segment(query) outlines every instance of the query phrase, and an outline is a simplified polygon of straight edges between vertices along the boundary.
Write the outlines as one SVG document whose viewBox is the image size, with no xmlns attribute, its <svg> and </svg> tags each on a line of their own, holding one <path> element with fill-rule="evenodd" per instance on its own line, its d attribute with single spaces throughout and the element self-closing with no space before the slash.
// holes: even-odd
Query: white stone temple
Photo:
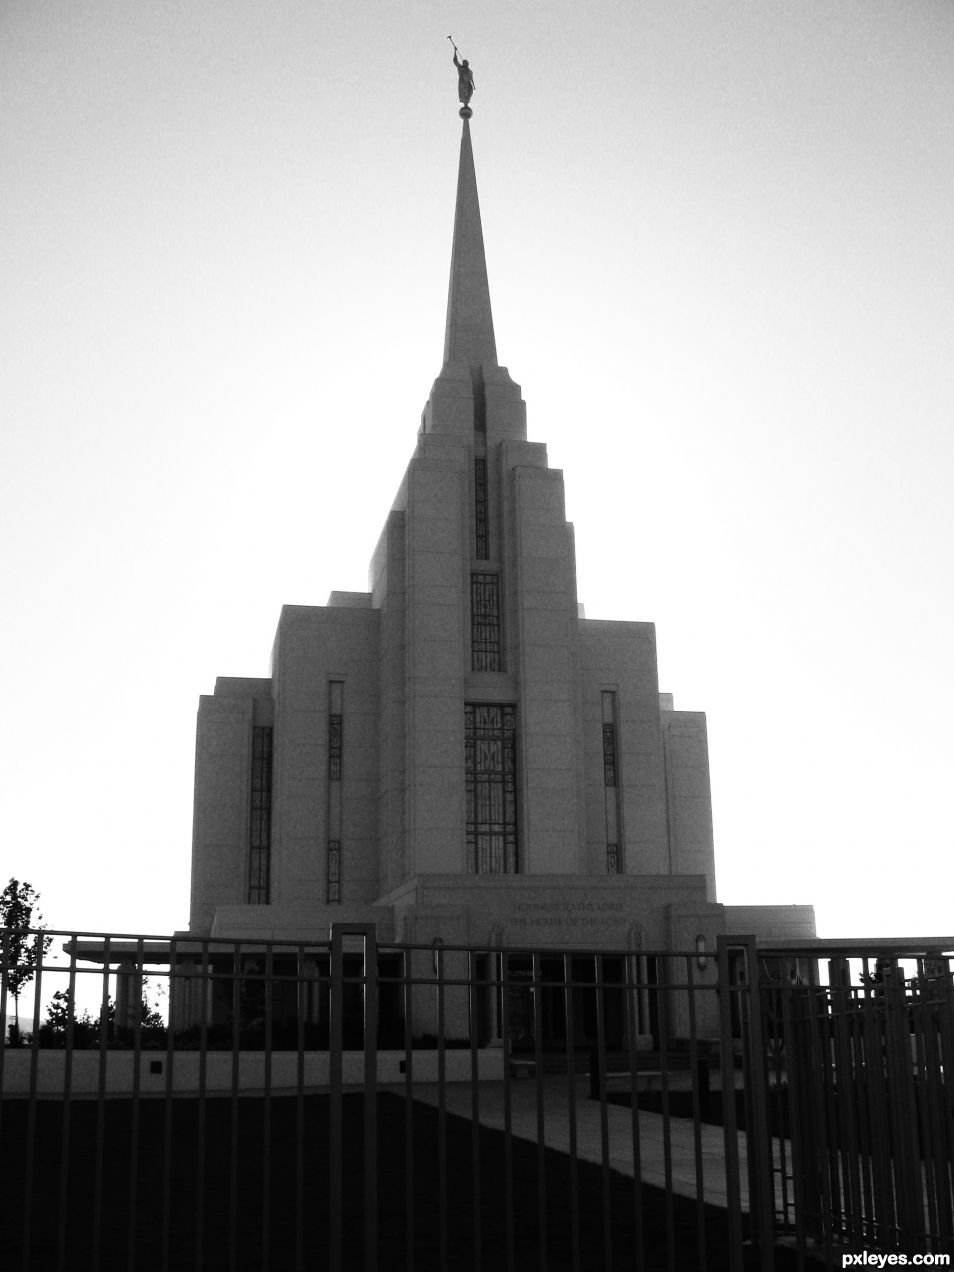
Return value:
<svg viewBox="0 0 954 1272">
<path fill-rule="evenodd" d="M 586 619 L 577 600 L 573 526 L 566 521 L 563 475 L 548 466 L 545 443 L 529 440 L 522 390 L 497 357 L 469 121 L 463 120 L 443 362 L 422 414 L 415 447 L 370 563 L 367 593 L 333 592 L 324 606 L 285 606 L 279 620 L 268 679 L 220 678 L 198 713 L 190 937 L 325 940 L 333 923 L 374 924 L 379 941 L 612 950 L 710 949 L 725 931 L 792 939 L 815 935 L 811 906 L 728 908 L 717 901 L 705 715 L 675 708 L 671 694 L 659 692 L 653 623 Z"/>
</svg>

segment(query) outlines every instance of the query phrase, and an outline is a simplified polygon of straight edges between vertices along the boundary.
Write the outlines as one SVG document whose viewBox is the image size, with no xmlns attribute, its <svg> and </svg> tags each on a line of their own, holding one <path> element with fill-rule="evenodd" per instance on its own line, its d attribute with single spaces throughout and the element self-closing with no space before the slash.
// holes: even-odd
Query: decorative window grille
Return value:
<svg viewBox="0 0 954 1272">
<path fill-rule="evenodd" d="M 610 874 L 617 874 L 621 872 L 619 765 L 617 725 L 617 694 L 613 691 L 601 691 L 603 772 L 605 791 L 606 858 L 606 871 Z"/>
<path fill-rule="evenodd" d="M 487 489 L 487 460 L 478 456 L 475 460 L 475 524 L 476 556 L 478 560 L 489 560 L 489 541 L 488 518 Z"/>
<path fill-rule="evenodd" d="M 499 575 L 479 572 L 471 574 L 471 624 L 472 646 L 472 671 L 501 671 L 501 645 Z"/>
<path fill-rule="evenodd" d="M 343 681 L 330 681 L 328 685 L 328 773 L 327 796 L 327 863 L 326 870 L 327 900 L 329 904 L 341 903 L 342 766 L 343 758 Z"/>
<path fill-rule="evenodd" d="M 340 857 L 341 847 L 340 840 L 334 839 L 328 841 L 328 903 L 340 903 L 341 899 L 340 892 Z"/>
<path fill-rule="evenodd" d="M 269 727 L 253 727 L 251 779 L 250 836 L 248 895 L 248 904 L 269 904 L 270 836 L 273 730 Z"/>
<path fill-rule="evenodd" d="M 328 744 L 328 772 L 329 780 L 340 781 L 342 774 L 341 768 L 342 760 L 342 717 L 340 713 L 333 713 L 329 715 Z"/>
<path fill-rule="evenodd" d="M 476 873 L 515 873 L 517 869 L 517 838 L 515 708 L 511 706 L 465 704 L 465 766 L 466 838 L 470 870 Z"/>
<path fill-rule="evenodd" d="M 616 769 L 616 752 L 615 725 L 611 723 L 604 723 L 602 732 L 603 744 L 604 783 L 608 788 L 617 786 Z"/>
</svg>

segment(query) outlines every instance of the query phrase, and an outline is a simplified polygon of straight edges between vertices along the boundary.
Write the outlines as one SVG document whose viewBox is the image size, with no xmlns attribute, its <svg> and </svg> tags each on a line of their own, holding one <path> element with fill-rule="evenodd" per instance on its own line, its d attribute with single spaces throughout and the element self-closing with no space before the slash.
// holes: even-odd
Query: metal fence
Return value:
<svg viewBox="0 0 954 1272">
<path fill-rule="evenodd" d="M 910 1256 L 954 1253 L 954 1105 L 949 1077 L 954 1070 L 954 1004 L 950 961 L 938 947 L 926 952 L 923 943 L 885 942 L 876 952 L 842 943 L 827 950 L 814 946 L 813 977 L 802 975 L 798 950 L 761 959 L 761 1009 L 768 1041 L 769 1093 L 775 1097 L 772 1119 L 778 1187 L 776 1226 L 828 1249 L 897 1251 Z M 811 983 L 820 971 L 826 984 Z"/>
<path fill-rule="evenodd" d="M 852 1249 L 942 1253 L 952 1250 L 952 1108 L 944 1076 L 954 1038 L 950 963 L 940 950 L 840 951 L 826 962 L 817 946 L 765 952 L 750 938 L 720 940 L 718 954 L 380 944 L 372 928 L 336 926 L 329 942 L 234 942 L 59 932 L 2 933 L 0 1015 L 17 1018 L 0 1053 L 0 1263 L 25 1270 L 80 1269 L 526 1269 L 803 1267 Z"/>
</svg>

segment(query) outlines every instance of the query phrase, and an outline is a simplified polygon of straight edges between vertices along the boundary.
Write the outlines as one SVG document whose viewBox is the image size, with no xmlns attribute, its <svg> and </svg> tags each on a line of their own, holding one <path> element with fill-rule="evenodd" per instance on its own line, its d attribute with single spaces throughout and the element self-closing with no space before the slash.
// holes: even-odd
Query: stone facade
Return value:
<svg viewBox="0 0 954 1272">
<path fill-rule="evenodd" d="M 622 950 L 711 947 L 726 928 L 727 912 L 717 903 L 705 716 L 675 709 L 671 695 L 659 693 L 654 628 L 650 623 L 587 620 L 577 602 L 573 527 L 566 519 L 562 472 L 549 468 L 544 444 L 529 441 L 521 389 L 497 361 L 469 128 L 464 120 L 443 366 L 425 405 L 414 451 L 370 563 L 368 593 L 332 593 L 326 606 L 286 606 L 281 612 L 268 679 L 221 679 L 199 707 L 190 936 L 311 940 L 326 938 L 332 923 L 374 923 L 379 940 Z M 814 933 L 811 910 L 743 913 L 747 932 L 776 936 Z"/>
</svg>

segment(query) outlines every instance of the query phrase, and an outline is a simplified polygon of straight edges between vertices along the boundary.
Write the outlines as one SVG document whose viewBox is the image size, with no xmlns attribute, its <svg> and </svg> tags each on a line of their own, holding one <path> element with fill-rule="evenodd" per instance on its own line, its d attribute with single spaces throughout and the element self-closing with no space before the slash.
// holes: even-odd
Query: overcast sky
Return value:
<svg viewBox="0 0 954 1272">
<path fill-rule="evenodd" d="M 460 127 L 448 31 L 476 72 L 473 135 L 500 359 L 523 388 L 531 433 L 565 472 L 569 515 L 577 527 L 579 593 L 589 616 L 656 622 L 661 689 L 708 717 L 720 901 L 814 903 L 824 936 L 951 934 L 954 768 L 954 440 L 954 7 L 949 0 L 662 0 L 433 3 L 207 0 L 6 0 L 0 8 L 0 513 L 3 691 L 1 875 L 30 879 L 52 926 L 162 934 L 188 921 L 195 707 L 219 675 L 265 676 L 281 604 L 324 604 L 331 589 L 365 589 L 370 554 L 414 444 L 421 410 L 440 367 Z"/>
</svg>

